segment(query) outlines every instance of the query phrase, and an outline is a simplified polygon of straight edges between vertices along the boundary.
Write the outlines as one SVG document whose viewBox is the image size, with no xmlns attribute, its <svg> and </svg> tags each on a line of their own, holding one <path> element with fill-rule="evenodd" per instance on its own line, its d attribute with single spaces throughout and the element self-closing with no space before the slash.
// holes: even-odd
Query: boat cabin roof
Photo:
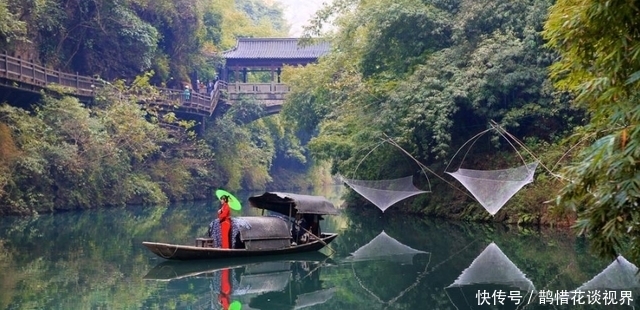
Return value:
<svg viewBox="0 0 640 310">
<path fill-rule="evenodd" d="M 317 196 L 297 194 L 277 192 L 265 192 L 264 194 L 257 196 L 253 196 L 249 198 L 250 205 L 256 208 L 268 210 L 280 213 L 281 214 L 294 216 L 298 213 L 305 214 L 332 215 L 337 215 L 338 211 L 332 203 L 322 196 Z"/>
</svg>

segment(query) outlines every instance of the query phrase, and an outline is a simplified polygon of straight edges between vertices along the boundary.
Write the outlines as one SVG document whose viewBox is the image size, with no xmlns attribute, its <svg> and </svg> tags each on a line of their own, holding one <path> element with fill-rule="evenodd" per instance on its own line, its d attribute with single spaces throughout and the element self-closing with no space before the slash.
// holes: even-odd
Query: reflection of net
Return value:
<svg viewBox="0 0 640 310">
<path fill-rule="evenodd" d="M 538 162 L 530 163 L 516 168 L 500 170 L 481 170 L 459 169 L 453 173 L 446 172 L 458 180 L 478 201 L 491 215 L 495 215 L 506 202 L 525 185 L 532 182 Z"/>
<path fill-rule="evenodd" d="M 475 284 L 502 284 L 517 287 L 524 291 L 530 291 L 535 290 L 533 283 L 527 278 L 524 273 L 519 270 L 499 248 L 495 243 L 491 243 L 481 254 L 477 256 L 468 268 L 464 270 L 460 276 L 448 287 L 456 287 Z"/>
<path fill-rule="evenodd" d="M 382 300 L 382 299 L 364 285 L 363 281 L 357 276 L 353 263 L 351 266 L 354 277 L 361 287 L 363 289 L 368 293 L 381 304 L 385 304 L 390 305 L 394 303 L 399 299 L 418 285 L 422 280 L 428 274 L 436 268 L 434 268 L 430 271 L 428 270 L 431 260 L 431 253 L 426 253 L 429 254 L 429 260 L 425 266 L 424 271 L 419 274 L 413 284 L 412 284 L 406 288 L 393 298 L 387 301 Z"/>
<path fill-rule="evenodd" d="M 362 280 L 358 276 L 355 271 L 353 264 L 351 266 L 354 277 L 362 289 L 368 293 L 381 304 L 385 304 L 388 306 L 393 304 L 399 299 L 418 285 L 424 277 L 428 275 L 439 268 L 439 267 L 447 262 L 472 245 L 476 241 L 473 241 L 467 245 L 460 250 L 454 253 L 446 259 L 435 265 L 431 269 L 427 268 L 431 265 L 431 253 L 429 253 L 429 260 L 425 266 L 424 271 L 418 275 L 414 283 L 406 288 L 395 297 L 387 301 L 384 301 L 378 296 L 365 286 Z"/>
<path fill-rule="evenodd" d="M 640 288 L 640 280 L 637 275 L 638 269 L 635 265 L 631 263 L 621 256 L 618 256 L 611 264 L 600 273 L 577 289 L 577 291 L 590 291 L 606 289 L 611 290 L 635 290 Z"/>
<path fill-rule="evenodd" d="M 401 263 L 412 264 L 412 259 L 414 255 L 421 253 L 428 253 L 423 251 L 417 250 L 405 245 L 388 235 L 383 231 L 368 243 L 352 253 L 352 255 L 347 259 L 354 261 L 359 261 L 377 259 L 384 259 L 401 262 Z"/>
<path fill-rule="evenodd" d="M 428 192 L 419 189 L 414 186 L 412 175 L 404 178 L 385 180 L 356 180 L 340 177 L 342 181 L 352 188 L 355 191 L 374 204 L 383 212 L 388 208 L 394 204 L 409 197 L 419 194 Z"/>
</svg>

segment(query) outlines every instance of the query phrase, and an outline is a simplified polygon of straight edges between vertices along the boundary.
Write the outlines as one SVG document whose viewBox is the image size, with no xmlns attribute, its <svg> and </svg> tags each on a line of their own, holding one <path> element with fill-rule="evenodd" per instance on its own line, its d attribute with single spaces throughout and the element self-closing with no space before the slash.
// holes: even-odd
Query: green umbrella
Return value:
<svg viewBox="0 0 640 310">
<path fill-rule="evenodd" d="M 242 304 L 238 301 L 233 301 L 229 306 L 228 310 L 241 310 L 242 306 Z"/>
<path fill-rule="evenodd" d="M 239 211 L 241 210 L 241 204 L 239 200 L 230 193 L 224 190 L 220 189 L 216 190 L 216 195 L 218 199 L 222 199 L 220 198 L 225 195 L 229 197 L 228 198 L 229 207 L 234 210 Z"/>
</svg>

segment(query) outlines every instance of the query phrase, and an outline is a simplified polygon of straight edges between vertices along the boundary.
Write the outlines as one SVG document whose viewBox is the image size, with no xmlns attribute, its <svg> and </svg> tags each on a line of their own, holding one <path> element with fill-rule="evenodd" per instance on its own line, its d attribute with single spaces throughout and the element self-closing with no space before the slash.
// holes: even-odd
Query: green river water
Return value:
<svg viewBox="0 0 640 310">
<path fill-rule="evenodd" d="M 323 221 L 323 231 L 340 233 L 338 238 L 319 253 L 278 257 L 201 262 L 170 262 L 155 256 L 140 244 L 145 241 L 192 244 L 195 237 L 204 235 L 218 205 L 215 201 L 172 204 L 167 207 L 132 207 L 72 212 L 26 218 L 12 217 L 0 218 L 0 309 L 226 309 L 286 309 L 631 309 L 637 305 L 639 283 L 629 262 L 600 259 L 589 253 L 585 241 L 575 237 L 568 231 L 446 221 L 437 219 L 423 219 L 398 214 L 392 207 L 384 214 L 377 210 L 348 209 Z M 340 189 L 336 187 L 317 191 L 339 205 Z M 229 286 L 230 294 L 224 294 L 223 283 Z M 237 195 L 244 200 L 254 192 Z M 247 207 L 242 213 L 258 215 Z"/>
</svg>

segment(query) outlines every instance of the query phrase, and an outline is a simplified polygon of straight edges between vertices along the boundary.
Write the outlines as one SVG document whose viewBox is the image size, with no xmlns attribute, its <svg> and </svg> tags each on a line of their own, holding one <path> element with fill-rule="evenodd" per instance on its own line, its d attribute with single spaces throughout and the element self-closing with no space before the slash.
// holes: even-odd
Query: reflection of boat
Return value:
<svg viewBox="0 0 640 310">
<path fill-rule="evenodd" d="M 476 257 L 468 268 L 464 270 L 456 280 L 449 286 L 445 290 L 451 301 L 457 309 L 466 309 L 483 308 L 480 306 L 500 308 L 513 309 L 528 303 L 532 297 L 535 290 L 533 283 L 518 268 L 500 249 L 495 243 L 491 243 Z M 478 303 L 478 299 L 482 301 L 482 296 L 477 296 L 481 292 L 488 292 L 488 299 L 493 300 L 492 292 L 505 292 L 503 304 L 496 304 L 492 302 L 485 304 Z"/>
<path fill-rule="evenodd" d="M 244 268 L 247 274 L 256 273 L 264 273 L 282 270 L 290 270 L 289 265 L 296 262 L 310 264 L 322 264 L 331 265 L 335 262 L 329 257 L 319 252 L 311 252 L 309 253 L 303 253 L 286 256 L 272 256 L 261 258 L 250 257 L 246 258 L 223 259 L 211 261 L 197 261 L 188 263 L 175 261 L 165 261 L 157 265 L 148 272 L 144 279 L 162 281 L 170 281 L 193 277 L 206 277 L 222 269 L 229 269 Z"/>
<path fill-rule="evenodd" d="M 324 303 L 333 297 L 334 293 L 335 295 L 336 288 L 332 287 L 333 288 L 324 289 L 308 293 L 301 294 L 297 296 L 294 309 L 301 309 Z"/>
<path fill-rule="evenodd" d="M 334 215 L 338 213 L 333 204 L 324 197 L 284 193 L 268 192 L 262 195 L 249 198 L 250 205 L 260 209 L 273 211 L 281 214 L 281 216 L 239 217 L 232 219 L 239 233 L 232 240 L 237 240 L 235 248 L 229 249 L 218 248 L 213 246 L 216 241 L 212 238 L 197 238 L 195 246 L 164 243 L 148 242 L 143 242 L 144 246 L 160 257 L 167 259 L 187 260 L 258 256 L 280 254 L 287 254 L 318 251 L 327 245 L 338 236 L 334 233 L 321 233 L 318 226 L 315 231 L 308 231 L 308 241 L 304 243 L 292 243 L 292 220 L 287 217 L 298 214 L 314 216 L 319 222 L 321 215 Z"/>
<path fill-rule="evenodd" d="M 332 260 L 324 254 L 318 252 L 314 252 L 278 258 L 272 257 L 260 260 L 254 258 L 192 262 L 188 263 L 171 261 L 166 261 L 159 264 L 149 271 L 144 279 L 168 282 L 172 288 L 179 288 L 175 295 L 181 295 L 185 288 L 199 298 L 189 305 L 184 304 L 180 307 L 191 307 L 195 304 L 203 304 L 220 303 L 225 310 L 225 305 L 236 304 L 242 305 L 242 309 L 274 309 L 274 304 L 279 309 L 300 309 L 323 303 L 332 298 L 335 293 L 335 288 L 323 288 L 319 273 L 322 268 L 332 264 Z"/>
</svg>

